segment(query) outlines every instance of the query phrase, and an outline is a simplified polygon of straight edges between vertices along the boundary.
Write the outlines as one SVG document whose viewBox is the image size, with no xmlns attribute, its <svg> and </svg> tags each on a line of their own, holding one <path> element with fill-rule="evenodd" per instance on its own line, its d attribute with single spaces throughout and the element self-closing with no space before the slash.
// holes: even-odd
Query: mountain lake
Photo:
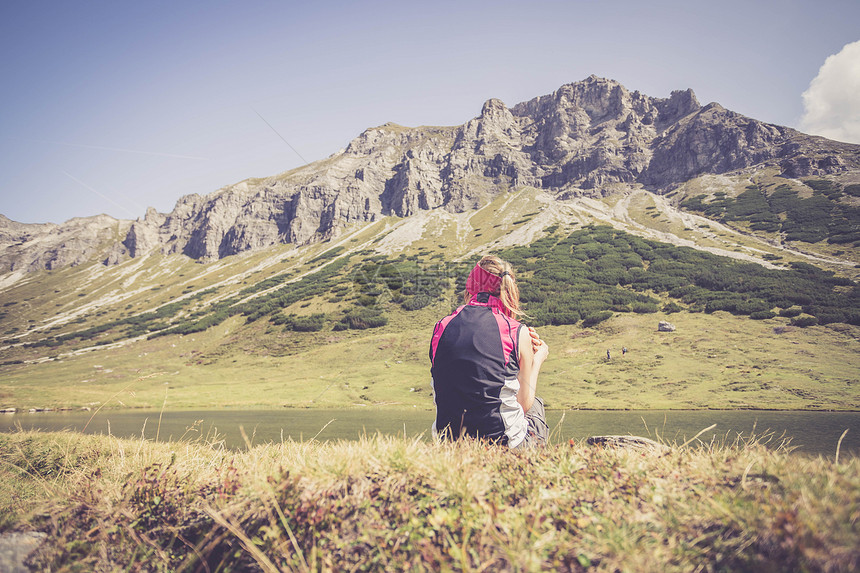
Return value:
<svg viewBox="0 0 860 573">
<path fill-rule="evenodd" d="M 383 434 L 429 439 L 434 412 L 426 410 L 369 407 L 361 409 L 216 410 L 200 411 L 105 410 L 96 413 L 80 411 L 0 414 L 0 432 L 13 432 L 18 430 L 73 431 L 162 440 L 223 440 L 228 448 L 241 449 L 256 444 L 286 440 L 353 440 L 365 435 Z M 732 442 L 738 437 L 762 436 L 770 447 L 777 447 L 786 437 L 794 451 L 833 458 L 842 432 L 849 430 L 841 442 L 840 455 L 860 455 L 860 412 L 770 411 L 764 410 L 644 411 L 548 410 L 547 415 L 552 434 L 551 441 L 555 443 L 597 435 L 636 435 L 678 444 L 683 443 L 714 423 L 716 427 L 701 434 L 697 440 L 706 443 Z"/>
</svg>

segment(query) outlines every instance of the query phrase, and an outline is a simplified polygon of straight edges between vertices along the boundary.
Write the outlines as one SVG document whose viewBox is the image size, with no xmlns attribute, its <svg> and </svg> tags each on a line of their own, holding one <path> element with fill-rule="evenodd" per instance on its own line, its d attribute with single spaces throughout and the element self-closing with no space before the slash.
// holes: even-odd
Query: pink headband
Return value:
<svg viewBox="0 0 860 573">
<path fill-rule="evenodd" d="M 500 285 L 502 278 L 491 273 L 476 264 L 468 277 L 466 285 L 466 290 L 473 295 L 482 292 L 487 292 L 492 293 L 497 291 Z M 509 273 L 505 271 L 502 276 Z"/>
</svg>

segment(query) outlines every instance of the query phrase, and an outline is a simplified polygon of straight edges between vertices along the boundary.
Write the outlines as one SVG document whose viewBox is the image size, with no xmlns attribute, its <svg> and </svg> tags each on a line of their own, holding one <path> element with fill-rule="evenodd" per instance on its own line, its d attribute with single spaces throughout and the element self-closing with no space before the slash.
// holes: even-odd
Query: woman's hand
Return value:
<svg viewBox="0 0 860 573">
<path fill-rule="evenodd" d="M 548 355 L 549 351 L 548 345 L 540 337 L 533 327 L 528 327 L 528 332 L 531 338 L 532 346 L 536 361 L 543 362 Z"/>
<path fill-rule="evenodd" d="M 531 338 L 532 346 L 534 352 L 536 352 L 543 342 L 540 338 L 539 334 L 536 331 L 533 327 L 529 326 L 528 328 L 528 332 Z"/>
</svg>

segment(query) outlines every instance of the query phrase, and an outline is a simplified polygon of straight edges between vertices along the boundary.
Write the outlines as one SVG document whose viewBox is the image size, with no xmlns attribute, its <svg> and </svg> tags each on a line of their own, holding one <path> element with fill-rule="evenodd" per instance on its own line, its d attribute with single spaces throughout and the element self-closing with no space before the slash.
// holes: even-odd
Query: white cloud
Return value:
<svg viewBox="0 0 860 573">
<path fill-rule="evenodd" d="M 809 133 L 844 142 L 860 143 L 860 40 L 844 46 L 840 52 L 827 58 L 808 88 L 802 95 L 805 111 L 800 123 L 800 130 Z"/>
</svg>

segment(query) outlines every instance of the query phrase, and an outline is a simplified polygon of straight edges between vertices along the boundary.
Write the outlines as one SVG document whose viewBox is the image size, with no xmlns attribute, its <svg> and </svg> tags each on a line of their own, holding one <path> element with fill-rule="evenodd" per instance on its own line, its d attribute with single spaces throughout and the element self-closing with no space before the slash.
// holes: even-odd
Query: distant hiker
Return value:
<svg viewBox="0 0 860 573">
<path fill-rule="evenodd" d="M 611 356 L 610 351 L 608 348 L 606 352 L 606 357 L 607 361 L 609 361 L 611 360 Z"/>
<path fill-rule="evenodd" d="M 548 434 L 543 401 L 534 395 L 539 371 L 549 352 L 548 346 L 534 330 L 514 320 L 524 315 L 520 308 L 518 288 L 511 265 L 497 257 L 488 255 L 483 257 L 470 273 L 466 284 L 465 303 L 435 325 L 430 347 L 431 372 L 436 414 L 433 429 L 433 435 L 455 440 L 463 435 L 487 440 L 512 448 L 529 447 L 546 444 Z"/>
<path fill-rule="evenodd" d="M 627 351 L 626 345 L 625 347 L 622 347 L 622 355 L 626 355 Z"/>
</svg>

